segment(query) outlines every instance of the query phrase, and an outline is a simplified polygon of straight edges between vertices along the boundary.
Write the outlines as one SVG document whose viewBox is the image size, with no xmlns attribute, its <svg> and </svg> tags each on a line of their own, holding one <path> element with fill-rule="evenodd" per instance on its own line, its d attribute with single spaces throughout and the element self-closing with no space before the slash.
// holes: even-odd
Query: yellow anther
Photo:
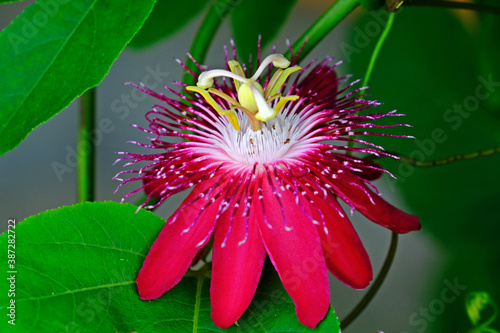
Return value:
<svg viewBox="0 0 500 333">
<path fill-rule="evenodd" d="M 282 71 L 274 84 L 271 88 L 268 96 L 271 96 L 277 93 L 277 92 L 291 74 L 302 69 L 301 67 L 297 66 L 293 66 Z"/>
<path fill-rule="evenodd" d="M 222 109 L 218 103 L 213 99 L 207 91 L 201 88 L 193 86 L 189 86 L 185 88 L 187 89 L 185 90 L 196 92 L 200 94 L 218 113 L 221 113 Z"/>
<path fill-rule="evenodd" d="M 213 99 L 209 92 L 201 88 L 194 86 L 188 86 L 185 90 L 196 92 L 200 94 L 217 112 L 221 115 L 227 116 L 230 122 L 236 130 L 240 129 L 236 114 L 233 110 L 223 110 L 221 106 Z"/>
<path fill-rule="evenodd" d="M 230 60 L 229 62 L 228 60 L 228 64 L 232 73 L 236 74 L 242 77 L 245 77 L 245 74 L 242 67 L 238 62 L 234 60 Z M 235 79 L 234 79 L 233 79 L 235 86 L 235 87 L 238 92 L 241 82 Z"/>
<path fill-rule="evenodd" d="M 209 92 L 222 98 L 230 103 L 232 107 L 238 107 L 240 106 L 239 102 L 234 99 L 228 95 L 214 88 L 209 88 L 208 91 Z"/>
<path fill-rule="evenodd" d="M 230 122 L 235 130 L 238 131 L 240 130 L 238 119 L 234 111 L 235 110 L 224 110 L 220 113 L 223 115 L 227 116 Z"/>
<path fill-rule="evenodd" d="M 265 90 L 264 91 L 264 97 L 267 98 L 271 96 L 270 93 L 271 90 L 274 86 L 281 75 L 283 71 L 282 69 L 277 69 L 276 71 L 271 78 L 267 85 Z"/>
<path fill-rule="evenodd" d="M 288 101 L 294 101 L 300 98 L 300 96 L 296 95 L 289 95 L 291 96 L 282 97 L 277 104 L 275 108 L 278 113 Z"/>
</svg>

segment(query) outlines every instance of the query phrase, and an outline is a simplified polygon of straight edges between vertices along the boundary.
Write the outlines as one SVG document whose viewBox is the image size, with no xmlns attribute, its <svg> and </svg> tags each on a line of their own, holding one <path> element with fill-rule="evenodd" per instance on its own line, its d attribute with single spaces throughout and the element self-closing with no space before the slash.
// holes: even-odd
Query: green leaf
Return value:
<svg viewBox="0 0 500 333">
<path fill-rule="evenodd" d="M 257 44 L 258 36 L 261 35 L 261 44 L 263 49 L 274 38 L 283 24 L 294 5 L 297 0 L 278 0 L 274 1 L 258 0 L 251 1 L 247 0 L 238 3 L 233 9 L 231 13 L 231 23 L 238 54 L 245 63 L 251 53 L 254 55 L 254 61 L 257 54 Z"/>
<path fill-rule="evenodd" d="M 182 333 L 187 332 L 281 332 L 285 331 L 302 332 L 313 331 L 300 324 L 295 316 L 294 307 L 272 267 L 265 268 L 264 277 L 253 301 L 248 310 L 238 322 L 240 326 L 233 326 L 226 330 L 217 329 L 210 318 L 209 287 L 210 281 L 203 272 L 195 272 L 181 280 L 179 284 L 157 300 L 141 301 L 138 296 L 135 278 L 152 243 L 163 226 L 164 221 L 152 213 L 142 210 L 135 214 L 136 206 L 111 202 L 95 202 L 78 204 L 49 211 L 28 218 L 0 236 L 0 245 L 3 250 L 0 259 L 0 266 L 6 268 L 9 263 L 6 252 L 8 243 L 15 245 L 14 267 L 8 269 L 16 271 L 7 275 L 15 275 L 15 296 L 9 296 L 10 281 L 3 277 L 0 282 L 0 310 L 4 319 L 0 321 L 0 332 L 152 332 Z M 332 308 L 315 332 L 339 332 L 339 324 Z M 8 323 L 6 319 L 10 309 L 6 308 L 11 299 L 15 300 L 15 326 Z"/>
<path fill-rule="evenodd" d="M 168 0 L 157 0 L 153 10 L 148 18 L 142 27 L 136 35 L 131 41 L 129 45 L 135 48 L 140 48 L 149 46 L 152 44 L 170 36 L 182 28 L 199 13 L 207 5 L 207 1 L 203 0 L 196 0 L 192 1 L 178 0 L 174 1 Z"/>
<path fill-rule="evenodd" d="M 88 89 L 100 83 L 117 57 L 140 27 L 153 7 L 154 0 L 139 1 L 105 0 L 82 0 L 80 1 L 38 1 L 23 12 L 5 29 L 0 34 L 0 86 L 0 136 L 1 140 L 0 155 L 16 147 L 28 134 L 32 129 L 49 119 L 67 106 L 72 101 Z"/>
</svg>

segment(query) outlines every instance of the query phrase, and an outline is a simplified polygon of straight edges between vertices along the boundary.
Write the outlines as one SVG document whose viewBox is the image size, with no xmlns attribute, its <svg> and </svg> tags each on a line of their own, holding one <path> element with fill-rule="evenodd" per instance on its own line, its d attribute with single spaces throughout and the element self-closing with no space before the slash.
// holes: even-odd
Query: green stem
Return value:
<svg viewBox="0 0 500 333">
<path fill-rule="evenodd" d="M 79 118 L 77 146 L 78 164 L 77 163 L 78 202 L 95 201 L 95 143 L 92 139 L 92 132 L 95 128 L 96 116 L 96 88 L 91 88 L 84 93 L 80 98 Z"/>
<path fill-rule="evenodd" d="M 307 54 L 341 21 L 355 8 L 359 5 L 360 1 L 358 0 L 338 0 L 332 4 L 314 24 L 293 44 L 292 48 L 295 55 L 303 48 L 299 56 L 296 60 L 297 63 L 304 59 Z M 285 57 L 290 58 L 290 51 L 286 51 Z"/>
<path fill-rule="evenodd" d="M 395 15 L 392 11 L 389 15 L 388 20 L 384 29 L 378 40 L 372 53 L 362 85 L 363 86 L 367 86 L 376 61 L 383 45 L 392 27 Z M 348 147 L 354 147 L 354 142 L 349 140 Z M 353 152 L 347 150 L 346 155 L 351 155 Z"/>
<path fill-rule="evenodd" d="M 193 40 L 190 53 L 197 62 L 203 63 L 212 40 L 221 24 L 224 18 L 236 4 L 237 0 L 217 0 L 212 2 Z M 187 58 L 185 63 L 188 68 L 198 74 L 199 70 L 190 58 Z M 195 82 L 191 76 L 187 71 L 184 75 L 183 82 L 193 86 Z"/>
<path fill-rule="evenodd" d="M 392 11 L 389 15 L 388 20 L 384 29 L 373 51 L 362 85 L 365 86 L 367 85 L 374 67 L 374 65 L 381 49 L 392 27 L 395 15 L 396 14 Z"/>
<path fill-rule="evenodd" d="M 383 283 L 386 277 L 394 259 L 397 247 L 398 241 L 398 233 L 392 232 L 390 247 L 386 258 L 379 274 L 374 282 L 371 287 L 363 298 L 345 319 L 341 321 L 342 330 L 345 330 L 361 313 L 367 306 L 373 298 Z"/>
<path fill-rule="evenodd" d="M 444 159 L 426 161 L 422 161 L 396 153 L 391 153 L 399 157 L 401 162 L 407 164 L 417 167 L 425 168 L 445 165 L 458 161 L 463 160 L 470 160 L 481 157 L 485 157 L 500 153 L 500 147 L 491 149 L 480 151 L 472 153 L 455 155 Z"/>
<path fill-rule="evenodd" d="M 471 10 L 481 12 L 491 13 L 495 14 L 500 15 L 500 7 L 493 6 L 482 4 L 462 2 L 458 2 L 441 0 L 408 0 L 403 2 L 403 6 L 421 6 L 438 7 L 454 9 L 458 9 Z"/>
</svg>

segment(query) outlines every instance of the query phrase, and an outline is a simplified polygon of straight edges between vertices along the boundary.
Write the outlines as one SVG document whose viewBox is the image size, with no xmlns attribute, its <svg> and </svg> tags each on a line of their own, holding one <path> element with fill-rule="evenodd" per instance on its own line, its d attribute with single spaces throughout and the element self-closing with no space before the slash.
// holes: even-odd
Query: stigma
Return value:
<svg viewBox="0 0 500 333">
<path fill-rule="evenodd" d="M 219 69 L 211 70 L 203 72 L 199 75 L 197 85 L 195 86 L 189 86 L 185 89 L 198 93 L 222 116 L 227 116 L 234 129 L 240 131 L 240 126 L 235 110 L 240 110 L 249 118 L 252 131 L 260 130 L 263 122 L 269 121 L 277 116 L 279 112 L 287 102 L 296 100 L 300 97 L 297 95 L 284 96 L 279 92 L 281 88 L 291 74 L 302 69 L 300 66 L 294 66 L 290 67 L 290 61 L 280 54 L 273 54 L 266 57 L 262 62 L 252 77 L 247 78 L 242 67 L 237 61 L 233 60 L 229 61 L 228 64 L 230 71 Z M 232 79 L 237 93 L 237 99 L 233 98 L 220 90 L 213 88 L 215 77 L 227 77 Z M 270 64 L 277 68 L 264 89 L 259 82 L 259 77 Z M 227 101 L 230 105 L 230 109 L 225 109 L 212 97 L 214 95 Z"/>
</svg>

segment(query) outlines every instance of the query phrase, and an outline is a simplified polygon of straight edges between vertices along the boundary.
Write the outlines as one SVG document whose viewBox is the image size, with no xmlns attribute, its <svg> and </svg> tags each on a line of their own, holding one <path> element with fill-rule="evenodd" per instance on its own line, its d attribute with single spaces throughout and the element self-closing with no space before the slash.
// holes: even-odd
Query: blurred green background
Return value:
<svg viewBox="0 0 500 333">
<path fill-rule="evenodd" d="M 417 159 L 434 160 L 458 154 L 490 149 L 500 146 L 500 21 L 498 16 L 465 11 L 407 7 L 397 14 L 392 31 L 381 53 L 372 77 L 370 95 L 385 103 L 384 108 L 395 109 L 407 115 L 404 121 L 412 125 L 411 134 L 417 138 L 412 141 L 395 140 L 386 138 L 377 141 L 392 150 Z M 423 231 L 436 242 L 446 258 L 437 269 L 430 293 L 421 297 L 422 305 L 428 312 L 418 310 L 418 315 L 413 317 L 416 329 L 429 325 L 425 332 L 463 332 L 470 324 L 464 313 L 464 294 L 474 291 L 487 291 L 496 301 L 500 300 L 500 249 L 498 239 L 500 228 L 499 208 L 500 154 L 431 168 L 416 168 L 385 159 L 383 164 L 399 178 L 396 182 L 387 177 L 386 181 L 403 193 L 412 210 L 422 219 Z M 362 33 L 369 34 L 373 17 L 366 15 L 356 22 L 348 43 L 356 45 Z M 370 52 L 352 53 L 351 70 L 357 77 L 364 73 Z M 443 291 L 447 286 L 446 281 L 457 281 L 462 288 L 456 300 L 446 302 L 449 296 Z M 491 327 L 500 328 L 499 320 Z M 373 40 L 367 48 L 373 47 Z"/>
</svg>

